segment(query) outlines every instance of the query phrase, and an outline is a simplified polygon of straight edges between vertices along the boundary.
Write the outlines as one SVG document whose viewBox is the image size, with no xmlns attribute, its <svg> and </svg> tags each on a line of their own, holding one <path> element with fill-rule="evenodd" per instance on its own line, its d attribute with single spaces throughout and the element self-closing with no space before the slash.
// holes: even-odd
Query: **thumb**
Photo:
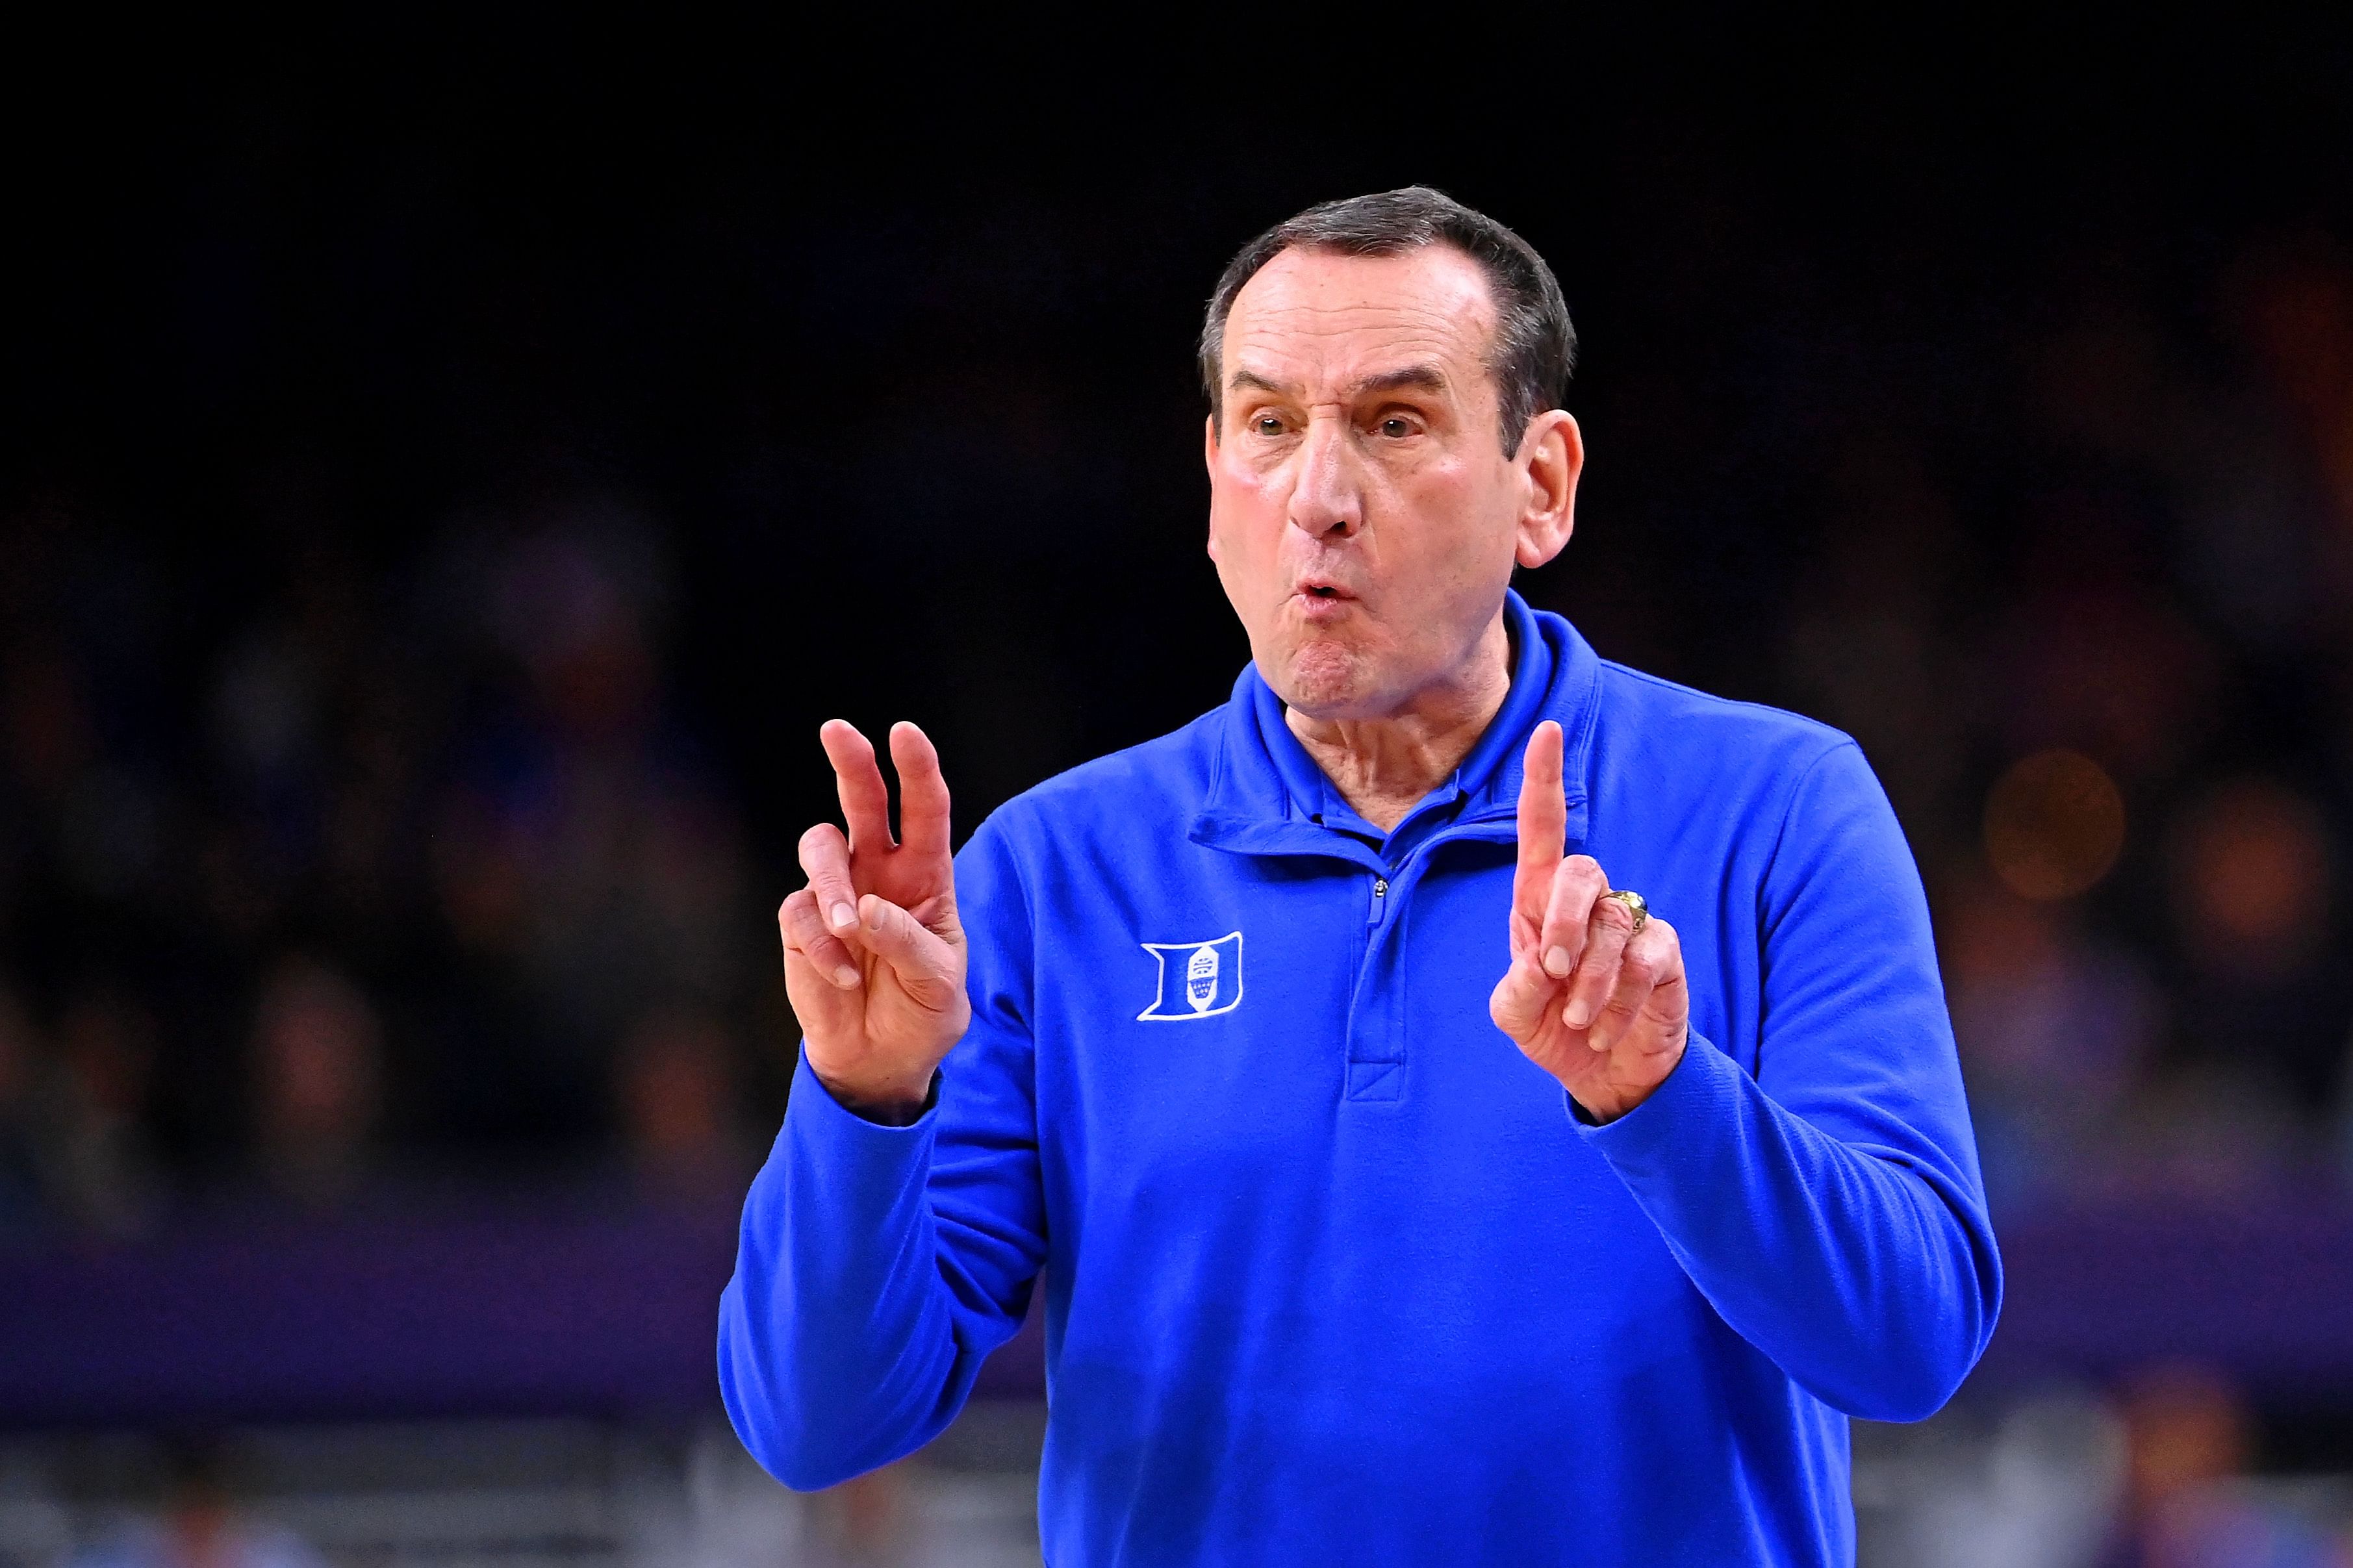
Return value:
<svg viewBox="0 0 2353 1568">
<path fill-rule="evenodd" d="M 909 995 L 926 1008 L 945 1012 L 962 994 L 963 981 L 957 950 L 904 909 L 874 894 L 864 895 L 860 901 L 860 935 L 865 946 L 889 965 Z"/>
<path fill-rule="evenodd" d="M 938 937 L 952 949 L 961 951 L 965 944 L 965 937 L 956 906 L 953 883 L 922 901 L 906 908 L 918 926 Z"/>
</svg>

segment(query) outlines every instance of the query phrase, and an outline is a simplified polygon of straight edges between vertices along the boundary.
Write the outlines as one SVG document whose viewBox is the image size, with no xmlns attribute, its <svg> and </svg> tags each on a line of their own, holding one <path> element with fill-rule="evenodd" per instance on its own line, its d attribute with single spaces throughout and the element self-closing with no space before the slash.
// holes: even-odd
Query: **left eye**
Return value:
<svg viewBox="0 0 2353 1568">
<path fill-rule="evenodd" d="M 1400 417 L 1392 416 L 1383 421 L 1379 427 L 1382 435 L 1394 438 L 1400 438 L 1412 433 L 1409 422 Z"/>
</svg>

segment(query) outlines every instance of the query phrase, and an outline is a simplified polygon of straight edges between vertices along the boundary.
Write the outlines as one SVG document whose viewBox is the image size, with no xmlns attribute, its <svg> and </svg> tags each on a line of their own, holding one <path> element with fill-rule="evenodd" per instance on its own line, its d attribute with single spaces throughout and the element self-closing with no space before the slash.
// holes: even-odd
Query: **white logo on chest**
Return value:
<svg viewBox="0 0 2353 1568">
<path fill-rule="evenodd" d="M 1242 993 L 1242 933 L 1238 931 L 1208 942 L 1140 944 L 1156 959 L 1159 972 L 1155 995 L 1148 1007 L 1137 1016 L 1140 1021 L 1173 1021 L 1212 1016 L 1230 1011 L 1240 1004 Z"/>
</svg>

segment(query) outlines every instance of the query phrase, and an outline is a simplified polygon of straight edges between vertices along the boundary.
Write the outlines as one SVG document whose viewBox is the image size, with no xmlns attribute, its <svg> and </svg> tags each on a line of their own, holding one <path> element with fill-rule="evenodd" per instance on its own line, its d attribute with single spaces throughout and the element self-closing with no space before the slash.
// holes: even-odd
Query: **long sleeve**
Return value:
<svg viewBox="0 0 2353 1568">
<path fill-rule="evenodd" d="M 1848 741 L 1818 758 L 1794 786 L 1759 899 L 1763 1015 L 1755 1077 L 1695 1033 L 1677 1068 L 1647 1100 L 1613 1122 L 1583 1130 L 1627 1184 L 1698 1289 L 1727 1323 L 1819 1398 L 1852 1416 L 1919 1420 L 1943 1405 L 1984 1350 L 1999 1310 L 2000 1277 L 1921 882 L 1894 814 L 1860 750 Z"/>
<path fill-rule="evenodd" d="M 936 1103 L 910 1127 L 878 1126 L 841 1108 L 800 1057 L 782 1130 L 745 1202 L 734 1276 L 722 1296 L 717 1361 L 723 1401 L 739 1437 L 765 1468 L 787 1485 L 805 1489 L 833 1484 L 910 1453 L 941 1431 L 961 1408 L 987 1354 L 1018 1329 L 1045 1253 L 1044 1207 L 1038 1167 L 1032 1038 L 1028 1021 L 1031 941 L 1018 877 L 998 837 L 986 823 L 957 858 L 957 898 L 971 940 L 972 1026 L 942 1065 Z"/>
</svg>

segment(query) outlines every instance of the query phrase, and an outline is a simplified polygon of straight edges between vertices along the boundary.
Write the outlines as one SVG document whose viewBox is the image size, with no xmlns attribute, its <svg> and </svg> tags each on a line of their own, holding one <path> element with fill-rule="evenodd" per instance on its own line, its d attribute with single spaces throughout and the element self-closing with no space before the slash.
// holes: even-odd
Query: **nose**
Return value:
<svg viewBox="0 0 2353 1568">
<path fill-rule="evenodd" d="M 1363 495 L 1351 434 L 1345 417 L 1319 416 L 1311 419 L 1299 449 L 1289 513 L 1290 521 L 1315 538 L 1349 537 L 1361 531 L 1364 523 Z"/>
</svg>

